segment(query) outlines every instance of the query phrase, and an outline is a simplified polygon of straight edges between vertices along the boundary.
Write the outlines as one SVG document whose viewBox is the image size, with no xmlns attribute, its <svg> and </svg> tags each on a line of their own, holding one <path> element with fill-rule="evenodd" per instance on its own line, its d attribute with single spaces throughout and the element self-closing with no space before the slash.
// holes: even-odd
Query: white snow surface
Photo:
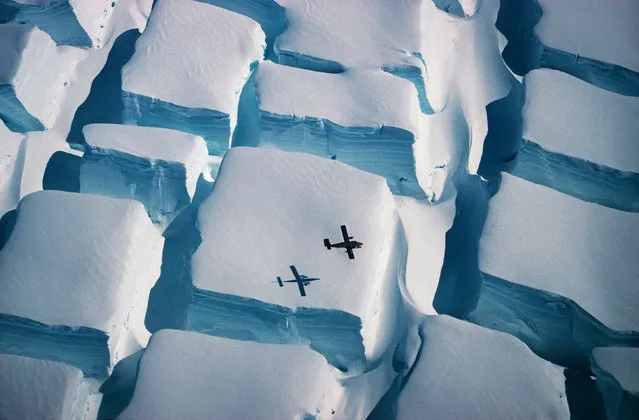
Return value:
<svg viewBox="0 0 639 420">
<path fill-rule="evenodd" d="M 542 44 L 577 55 L 622 66 L 634 71 L 639 71 L 639 12 L 636 0 L 616 0 L 612 1 L 592 0 L 587 1 L 579 0 L 537 0 L 543 11 L 543 16 L 534 29 Z"/>
<path fill-rule="evenodd" d="M 275 50 L 289 51 L 339 63 L 347 68 L 361 67 L 394 69 L 412 67 L 424 69 L 424 65 L 415 53 L 420 54 L 422 37 L 420 24 L 422 5 L 422 0 L 397 0 L 390 2 L 383 0 L 304 0 L 275 0 L 285 8 L 288 25 L 288 29 L 275 40 Z"/>
<path fill-rule="evenodd" d="M 62 363 L 42 360 L 7 354 L 0 354 L 0 418 L 5 419 L 88 420 L 92 417 L 85 417 L 88 408 L 89 387 L 83 379 L 83 374 L 78 368 Z"/>
<path fill-rule="evenodd" d="M 637 144 L 637 134 L 639 130 L 639 98 L 624 96 L 598 88 L 562 72 L 547 69 L 533 70 L 525 77 L 526 101 L 522 114 L 524 123 L 523 132 L 524 138 L 531 140 L 548 150 L 583 159 L 624 171 L 639 172 L 639 148 Z"/>
<path fill-rule="evenodd" d="M 593 358 L 598 367 L 612 375 L 619 384 L 623 390 L 636 394 L 639 393 L 639 348 L 625 347 L 600 347 L 594 349 L 592 353 Z"/>
<path fill-rule="evenodd" d="M 146 96 L 184 107 L 216 110 L 235 117 L 241 89 L 250 72 L 250 65 L 262 59 L 265 45 L 265 36 L 258 23 L 244 16 L 212 5 L 191 0 L 159 0 L 154 7 L 146 29 L 136 43 L 136 51 L 133 57 L 122 69 L 123 91 Z"/>
<path fill-rule="evenodd" d="M 201 137 L 178 131 L 164 128 L 135 126 L 114 124 L 90 124 L 83 127 L 83 133 L 89 146 L 107 151 L 120 152 L 154 161 L 159 160 L 182 164 L 186 170 L 188 194 L 193 197 L 199 175 L 205 170 L 208 154 L 205 141 Z"/>
<path fill-rule="evenodd" d="M 403 275 L 405 240 L 399 229 L 399 221 L 392 196 L 384 179 L 338 162 L 302 153 L 283 152 L 274 149 L 236 147 L 226 154 L 212 193 L 201 206 L 198 217 L 198 224 L 203 240 L 192 259 L 193 285 L 199 289 L 247 297 L 292 308 L 307 307 L 340 310 L 358 316 L 362 321 L 366 355 L 374 357 L 385 350 L 390 332 L 384 326 L 372 327 L 378 322 L 384 323 L 394 308 L 386 308 L 388 296 L 379 292 L 390 282 L 395 282 Z M 343 224 L 347 226 L 349 235 L 364 243 L 361 249 L 354 249 L 355 259 L 350 261 L 343 249 L 325 249 L 322 240 L 328 237 L 333 243 L 344 241 L 339 228 Z M 302 297 L 294 283 L 278 287 L 276 277 L 288 280 L 293 278 L 289 265 L 294 265 L 300 274 L 321 278 L 306 287 L 307 297 Z"/>
<path fill-rule="evenodd" d="M 481 327 L 443 315 L 426 317 L 421 329 L 421 335 L 424 340 L 420 354 L 405 387 L 400 394 L 397 406 L 397 420 L 410 420 L 422 418 L 437 419 L 570 419 L 564 385 L 565 379 L 560 368 L 536 356 L 524 343 L 509 335 Z"/>
<path fill-rule="evenodd" d="M 436 312 L 433 306 L 433 302 L 440 278 L 444 258 L 446 233 L 451 228 L 455 213 L 455 201 L 454 197 L 435 205 L 425 201 L 420 201 L 413 198 L 396 196 L 395 198 L 399 215 L 403 225 L 408 247 L 405 281 L 400 284 L 404 298 L 413 305 L 422 313 L 435 316 Z"/>
<path fill-rule="evenodd" d="M 3 122 L 0 120 L 0 218 L 8 211 L 15 209 L 20 199 L 20 183 L 24 161 L 26 143 L 23 134 L 14 133 L 7 129 Z"/>
<path fill-rule="evenodd" d="M 142 204 L 131 200 L 122 200 L 90 195 L 47 190 L 35 193 L 24 198 L 18 208 L 18 219 L 13 233 L 0 254 L 0 313 L 24 317 L 52 326 L 61 325 L 93 328 L 105 332 L 111 339 L 112 348 L 116 348 L 125 321 L 133 312 L 144 317 L 149 291 L 159 276 L 163 239 L 149 220 Z M 144 346 L 146 330 L 132 333 Z M 136 302 L 138 294 L 146 294 L 143 306 Z M 134 319 L 130 323 L 139 328 Z"/>
<path fill-rule="evenodd" d="M 49 35 L 32 25 L 8 23 L 0 25 L 0 54 L 3 58 L 0 68 L 0 85 L 5 84 L 11 85 L 15 91 L 16 97 L 28 112 L 42 123 L 45 128 L 51 128 L 61 112 L 61 107 L 68 89 L 65 84 L 74 78 L 78 60 L 71 48 L 57 47 Z"/>
<path fill-rule="evenodd" d="M 499 6 L 499 0 L 483 0 L 473 19 L 460 19 L 437 8 L 432 0 L 428 0 L 423 3 L 423 58 L 427 64 L 428 74 L 426 89 L 428 100 L 436 114 L 423 117 L 427 124 L 437 124 L 446 134 L 434 137 L 432 142 L 441 143 L 442 139 L 467 147 L 469 151 L 467 162 L 461 162 L 471 174 L 476 174 L 482 157 L 484 142 L 488 129 L 486 110 L 486 105 L 508 95 L 511 87 L 511 76 L 500 55 L 499 45 L 499 32 L 495 27 Z M 460 124 L 467 125 L 468 129 L 455 132 Z M 456 167 L 458 156 L 451 163 Z M 453 127 L 445 128 L 450 123 Z M 445 115 L 437 115 L 443 111 Z"/>
<path fill-rule="evenodd" d="M 488 214 L 480 242 L 479 257 L 480 270 L 511 282 L 563 296 L 572 300 L 610 329 L 618 331 L 639 331 L 639 313 L 636 309 L 639 298 L 639 263 L 635 255 L 639 245 L 639 237 L 636 233 L 639 226 L 639 214 L 623 212 L 583 201 L 542 186 L 503 173 L 503 178 L 499 192 L 490 200 Z"/>
<path fill-rule="evenodd" d="M 371 127 L 390 126 L 404 129 L 419 137 L 419 121 L 421 114 L 415 86 L 408 81 L 381 71 L 355 69 L 337 74 L 318 72 L 295 68 L 266 61 L 260 64 L 256 76 L 256 91 L 260 109 L 274 114 L 307 117 L 322 118 L 345 127 Z"/>
<path fill-rule="evenodd" d="M 213 337 L 197 333 L 173 330 L 162 330 L 152 336 L 147 350 L 141 359 L 139 375 L 132 401 L 120 416 L 119 420 L 149 418 L 160 420 L 181 418 L 190 419 L 219 418 L 266 419 L 286 419 L 301 418 L 304 412 L 316 415 L 320 412 L 319 418 L 341 418 L 330 414 L 332 404 L 339 398 L 340 388 L 324 359 L 318 354 L 304 347 L 289 345 L 264 344 Z"/>
</svg>

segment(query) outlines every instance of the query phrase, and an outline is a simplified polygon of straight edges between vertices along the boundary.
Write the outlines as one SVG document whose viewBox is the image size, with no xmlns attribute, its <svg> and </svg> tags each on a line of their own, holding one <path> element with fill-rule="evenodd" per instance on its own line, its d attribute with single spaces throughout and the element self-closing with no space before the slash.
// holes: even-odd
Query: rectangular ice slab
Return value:
<svg viewBox="0 0 639 420">
<path fill-rule="evenodd" d="M 0 255 L 0 350 L 7 352 L 67 362 L 81 368 L 87 376 L 100 377 L 105 376 L 114 362 L 145 345 L 149 335 L 144 326 L 144 318 L 149 292 L 159 276 L 163 239 L 149 219 L 142 205 L 135 201 L 49 190 L 31 194 L 20 202 L 15 230 Z"/>
<path fill-rule="evenodd" d="M 92 420 L 86 416 L 90 404 L 89 395 L 89 385 L 78 368 L 62 363 L 42 360 L 7 354 L 0 354 L 0 419 L 37 419 L 60 420 Z"/>
<path fill-rule="evenodd" d="M 154 334 L 141 360 L 139 374 L 133 398 L 126 410 L 119 416 L 119 420 L 150 418 L 159 420 L 180 418 L 191 419 L 217 418 L 258 419 L 281 419 L 331 417 L 331 406 L 339 394 L 340 388 L 323 358 L 311 350 L 297 346 L 285 345 L 263 344 L 212 337 L 192 332 L 172 330 L 163 330 Z"/>
<path fill-rule="evenodd" d="M 510 335 L 494 331 L 443 315 L 427 317 L 420 329 L 420 335 L 424 341 L 418 358 L 406 383 L 399 396 L 397 407 L 397 420 L 407 420 L 426 418 L 435 420 L 460 419 L 570 419 L 564 384 L 565 379 L 560 368 L 538 357 L 523 343 Z"/>
<path fill-rule="evenodd" d="M 9 23 L 0 25 L 0 117 L 11 131 L 21 132 L 43 130 L 52 126 L 58 116 L 62 102 L 66 94 L 66 85 L 73 75 L 77 59 L 71 59 L 71 55 L 56 47 L 49 35 L 34 26 Z"/>
<path fill-rule="evenodd" d="M 0 6 L 16 11 L 13 20 L 17 22 L 24 22 L 36 25 L 42 30 L 48 33 L 57 45 L 69 45 L 79 47 L 102 47 L 102 38 L 107 36 L 108 23 L 117 2 L 112 0 L 0 0 Z"/>
<path fill-rule="evenodd" d="M 639 313 L 636 309 L 639 298 L 639 262 L 636 257 L 636 251 L 639 247 L 639 237 L 636 233 L 639 226 L 639 214 L 628 213 L 585 202 L 542 186 L 531 183 L 504 173 L 500 191 L 490 200 L 488 214 L 480 242 L 479 257 L 479 267 L 481 271 L 491 276 L 547 294 L 558 295 L 571 300 L 610 330 L 621 332 L 639 331 Z"/>
<path fill-rule="evenodd" d="M 389 345 L 397 311 L 397 281 L 403 274 L 406 256 L 405 239 L 401 232 L 393 198 L 383 178 L 363 172 L 340 163 L 301 153 L 286 153 L 270 148 L 232 148 L 224 159 L 213 191 L 200 208 L 197 222 L 203 240 L 192 259 L 193 292 L 187 318 L 188 329 L 231 338 L 279 343 L 306 342 L 342 370 L 356 371 L 367 361 L 377 360 Z M 355 260 L 349 259 L 343 248 L 326 249 L 322 239 L 327 238 L 334 243 L 343 241 L 339 225 L 346 225 L 350 236 L 365 244 L 354 252 Z M 294 279 L 290 266 L 295 266 L 300 275 L 318 279 L 305 285 L 305 297 L 294 282 L 278 284 L 277 277 L 286 280 Z"/>
<path fill-rule="evenodd" d="M 210 154 L 222 155 L 230 146 L 230 139 L 235 126 L 240 92 L 251 71 L 252 64 L 262 59 L 265 45 L 265 36 L 258 23 L 246 17 L 215 6 L 190 0 L 160 0 L 155 5 L 145 31 L 136 43 L 136 52 L 122 70 L 123 85 L 124 118 L 127 123 L 176 129 L 201 136 L 206 140 Z"/>
<path fill-rule="evenodd" d="M 369 70 L 351 70 L 338 74 L 331 74 L 298 69 L 265 61 L 258 68 L 255 88 L 259 111 L 259 136 L 251 136 L 247 142 L 259 140 L 259 145 L 275 147 L 289 151 L 300 151 L 334 159 L 385 177 L 393 193 L 426 198 L 420 182 L 432 169 L 421 166 L 420 153 L 424 152 L 419 128 L 421 114 L 415 88 L 410 82 L 381 71 Z"/>
<path fill-rule="evenodd" d="M 577 55 L 622 66 L 634 71 L 639 71 L 639 34 L 637 30 L 639 23 L 639 9 L 635 0 L 616 0 L 612 2 L 572 0 L 537 0 L 543 12 L 543 16 L 535 28 L 535 32 L 542 43 L 550 47 Z"/>
<path fill-rule="evenodd" d="M 523 134 L 525 138 L 538 144 L 548 151 L 578 158 L 623 171 L 639 173 L 639 151 L 636 134 L 639 130 L 639 98 L 624 96 L 604 90 L 561 72 L 547 69 L 533 70 L 525 79 L 526 100 L 523 112 L 524 127 Z"/>
<path fill-rule="evenodd" d="M 337 73 L 354 68 L 381 69 L 411 81 L 418 88 L 421 110 L 426 113 L 434 112 L 426 99 L 425 84 L 426 66 L 422 59 L 422 29 L 421 25 L 422 13 L 422 2 L 413 0 L 399 0 L 391 2 L 384 0 L 310 0 L 302 2 L 295 0 L 276 0 L 284 8 L 288 24 L 287 28 L 275 41 L 274 48 L 277 59 L 282 64 L 330 73 Z"/>
<path fill-rule="evenodd" d="M 200 137 L 173 130 L 161 128 L 129 126 L 112 124 L 92 124 L 84 127 L 83 131 L 87 144 L 83 158 L 80 173 L 80 190 L 84 193 L 91 193 L 123 198 L 131 198 L 142 202 L 154 222 L 166 227 L 190 202 L 194 195 L 198 178 L 205 169 L 208 155 L 205 141 Z"/>
<path fill-rule="evenodd" d="M 0 120 L 0 218 L 8 211 L 13 210 L 16 206 L 20 197 L 20 184 L 24 162 L 26 149 L 26 138 L 21 134 L 14 133 L 7 129 L 3 122 Z"/>
<path fill-rule="evenodd" d="M 597 387 L 603 395 L 608 419 L 630 419 L 639 418 L 639 348 L 621 347 L 600 347 L 593 350 L 591 360 L 592 369 L 596 376 Z"/>
</svg>

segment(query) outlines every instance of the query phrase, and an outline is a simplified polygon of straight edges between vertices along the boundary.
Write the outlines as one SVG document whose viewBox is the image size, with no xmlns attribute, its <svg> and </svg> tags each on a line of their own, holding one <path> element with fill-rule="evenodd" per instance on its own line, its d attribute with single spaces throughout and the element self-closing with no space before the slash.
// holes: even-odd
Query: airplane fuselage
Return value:
<svg viewBox="0 0 639 420">
<path fill-rule="evenodd" d="M 334 244 L 331 244 L 331 247 L 338 248 L 352 248 L 350 249 L 356 248 L 360 248 L 364 244 L 363 243 L 356 241 L 349 241 L 347 242 L 342 242 Z"/>
</svg>

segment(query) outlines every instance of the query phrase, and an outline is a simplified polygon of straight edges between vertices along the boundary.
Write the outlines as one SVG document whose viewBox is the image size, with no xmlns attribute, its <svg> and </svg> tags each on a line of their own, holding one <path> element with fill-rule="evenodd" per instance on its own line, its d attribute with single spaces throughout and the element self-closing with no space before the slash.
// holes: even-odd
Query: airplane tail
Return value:
<svg viewBox="0 0 639 420">
<path fill-rule="evenodd" d="M 328 238 L 327 238 L 325 239 L 324 240 L 324 245 L 329 251 L 331 248 L 331 244 Z"/>
</svg>

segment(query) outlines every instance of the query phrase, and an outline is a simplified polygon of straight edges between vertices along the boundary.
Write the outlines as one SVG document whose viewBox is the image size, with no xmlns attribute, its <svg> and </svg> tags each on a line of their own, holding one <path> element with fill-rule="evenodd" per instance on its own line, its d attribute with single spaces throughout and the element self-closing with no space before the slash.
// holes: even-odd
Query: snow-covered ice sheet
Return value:
<svg viewBox="0 0 639 420">
<path fill-rule="evenodd" d="M 259 121 L 248 121 L 259 126 L 259 134 L 250 136 L 242 142 L 249 144 L 258 141 L 260 146 L 276 147 L 288 151 L 300 151 L 334 159 L 385 177 L 394 193 L 425 198 L 420 182 L 433 168 L 422 168 L 420 157 L 423 147 L 420 132 L 420 111 L 414 86 L 409 82 L 381 71 L 369 70 L 352 70 L 339 74 L 331 74 L 298 69 L 269 62 L 263 62 L 258 69 L 255 80 L 255 94 L 259 111 Z"/>
<path fill-rule="evenodd" d="M 17 11 L 13 18 L 16 22 L 33 24 L 49 34 L 58 45 L 67 45 L 79 47 L 94 47 L 99 48 L 103 46 L 104 38 L 108 38 L 108 32 L 110 28 L 109 21 L 118 2 L 111 0 L 0 0 L 0 4 Z"/>
<path fill-rule="evenodd" d="M 135 199 L 144 204 L 153 221 L 165 226 L 184 208 L 191 202 L 199 176 L 206 168 L 208 155 L 205 141 L 200 137 L 169 129 L 150 127 L 129 126 L 113 124 L 92 124 L 84 127 L 83 131 L 87 144 L 83 157 L 80 174 L 80 192 Z"/>
<path fill-rule="evenodd" d="M 242 15 L 208 4 L 190 0 L 160 0 L 154 7 L 146 30 L 136 43 L 136 52 L 122 70 L 122 83 L 125 123 L 172 128 L 202 136 L 207 142 L 209 153 L 221 155 L 230 147 L 230 139 L 235 126 L 240 93 L 251 72 L 252 65 L 262 59 L 265 45 L 265 36 L 258 23 Z"/>
<path fill-rule="evenodd" d="M 421 312 L 428 315 L 435 315 L 436 311 L 433 307 L 433 300 L 438 286 L 444 257 L 446 232 L 451 228 L 455 214 L 455 199 L 449 199 L 436 205 L 408 197 L 396 197 L 395 200 L 406 237 L 408 250 L 405 279 L 400 285 L 404 298 L 413 305 Z"/>
<path fill-rule="evenodd" d="M 141 204 L 135 201 L 56 191 L 42 191 L 27 196 L 19 204 L 17 221 L 13 234 L 0 253 L 0 322 L 0 345 L 3 351 L 64 361 L 80 367 L 87 376 L 103 376 L 117 359 L 125 356 L 145 345 L 150 335 L 143 326 L 149 292 L 159 276 L 163 239 L 153 226 Z"/>
<path fill-rule="evenodd" d="M 586 57 L 622 66 L 639 73 L 639 56 L 637 52 L 639 48 L 639 9 L 635 0 L 615 0 L 611 2 L 604 1 L 560 0 L 537 0 L 543 12 L 543 16 L 535 28 L 535 33 L 543 44 L 549 47 L 568 52 L 582 57 Z"/>
<path fill-rule="evenodd" d="M 421 418 L 438 419 L 530 419 L 534 418 L 555 419 L 570 419 L 564 384 L 564 376 L 560 368 L 536 356 L 520 341 L 510 335 L 493 331 L 443 315 L 426 317 L 419 333 L 423 340 L 422 348 L 408 379 L 399 396 L 396 419 L 409 420 Z"/>
<path fill-rule="evenodd" d="M 266 344 L 232 340 L 208 336 L 197 333 L 174 330 L 162 330 L 152 336 L 149 346 L 141 360 L 138 379 L 132 401 L 125 411 L 119 416 L 119 420 L 149 418 L 160 420 L 181 418 L 190 419 L 217 418 L 268 419 L 318 418 L 340 418 L 339 413 L 331 414 L 331 409 L 339 398 L 340 388 L 329 367 L 321 356 L 310 350 L 299 346 Z"/>
<path fill-rule="evenodd" d="M 65 97 L 69 81 L 73 79 L 78 59 L 66 49 L 57 47 L 49 35 L 34 26 L 9 23 L 0 25 L 0 54 L 2 61 L 0 68 L 0 117 L 12 131 L 20 132 L 40 130 L 51 127 L 60 113 L 61 105 Z"/>
<path fill-rule="evenodd" d="M 8 354 L 0 354 L 0 419 L 39 419 L 62 420 L 93 420 L 86 415 L 90 404 L 89 397 L 90 387 L 78 368 L 62 363 L 31 358 Z"/>
<path fill-rule="evenodd" d="M 598 88 L 562 72 L 547 69 L 533 70 L 525 77 L 526 100 L 523 112 L 524 124 L 524 137 L 538 144 L 549 151 L 583 159 L 623 171 L 639 173 L 639 150 L 636 133 L 639 132 L 639 98 L 624 96 Z"/>
<path fill-rule="evenodd" d="M 490 201 L 488 215 L 480 241 L 479 267 L 482 272 L 509 282 L 570 299 L 611 330 L 621 332 L 639 331 L 639 313 L 636 308 L 639 297 L 639 264 L 634 254 L 639 247 L 639 237 L 635 234 L 639 226 L 639 215 L 620 211 L 585 202 L 545 187 L 534 184 L 504 173 L 500 190 Z"/>
<path fill-rule="evenodd" d="M 0 218 L 8 211 L 15 209 L 20 198 L 20 182 L 22 175 L 22 169 L 24 164 L 25 150 L 26 144 L 24 136 L 20 134 L 11 132 L 0 120 Z"/>
<path fill-rule="evenodd" d="M 188 328 L 216 335 L 268 342 L 307 342 L 341 370 L 357 371 L 364 362 L 374 362 L 382 356 L 393 339 L 393 330 L 399 308 L 397 282 L 403 276 L 406 254 L 406 245 L 392 196 L 383 178 L 357 170 L 341 163 L 301 153 L 283 152 L 273 149 L 235 147 L 225 157 L 213 191 L 199 209 L 198 222 L 203 241 L 192 258 L 193 295 L 187 321 Z M 350 236 L 365 244 L 354 251 L 355 260 L 349 259 L 343 249 L 326 250 L 322 240 L 343 241 L 339 225 L 346 225 Z M 302 275 L 321 279 L 306 285 L 306 296 L 302 296 L 295 283 L 286 283 L 280 288 L 275 278 L 292 279 L 291 265 Z"/>
</svg>

